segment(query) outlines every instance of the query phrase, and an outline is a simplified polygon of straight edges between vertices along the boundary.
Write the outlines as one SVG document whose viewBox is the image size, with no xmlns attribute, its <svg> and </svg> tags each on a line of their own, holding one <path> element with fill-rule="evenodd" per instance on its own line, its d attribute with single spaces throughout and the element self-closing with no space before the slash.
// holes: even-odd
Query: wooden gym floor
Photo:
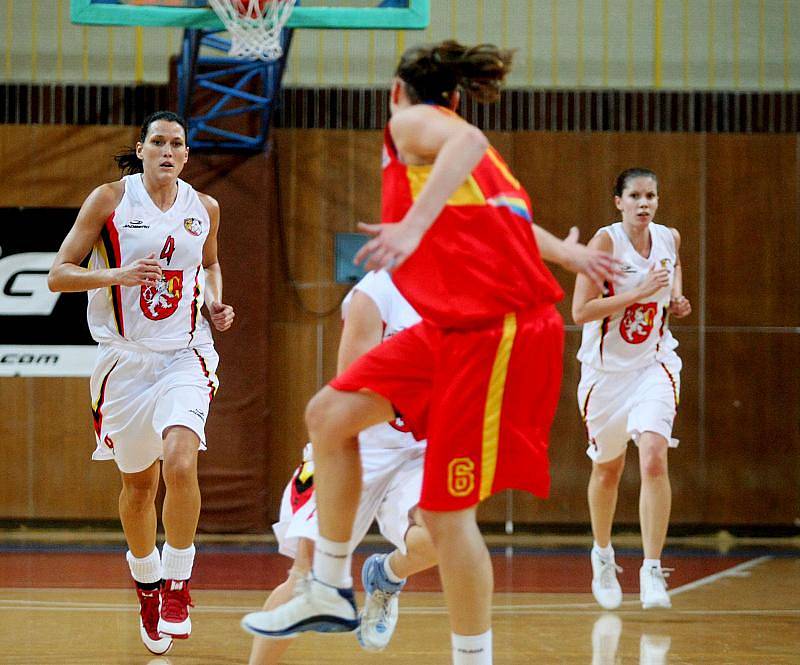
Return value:
<svg viewBox="0 0 800 665">
<path fill-rule="evenodd" d="M 515 538 L 513 547 L 492 546 L 495 573 L 494 634 L 496 664 L 665 665 L 800 665 L 800 547 L 795 540 L 726 543 L 671 543 L 663 563 L 676 569 L 670 578 L 673 609 L 642 611 L 638 601 L 638 556 L 634 540 L 628 548 L 617 543 L 625 601 L 617 612 L 603 612 L 589 593 L 590 565 L 584 544 L 551 542 L 541 547 Z M 190 640 L 178 642 L 166 658 L 150 656 L 139 641 L 135 598 L 118 535 L 86 542 L 52 534 L 40 539 L 20 534 L 0 538 L 0 663 L 7 665 L 223 665 L 247 662 L 251 639 L 238 627 L 241 615 L 261 606 L 267 591 L 282 580 L 289 563 L 264 542 L 200 542 L 193 581 L 193 634 Z M 422 665 L 449 665 L 449 629 L 435 569 L 412 579 L 401 597 L 401 620 L 389 649 L 379 655 L 361 651 L 352 635 L 330 636 L 304 635 L 293 644 L 282 663 L 307 665 L 388 663 Z M 358 568 L 368 548 L 355 557 Z"/>
</svg>

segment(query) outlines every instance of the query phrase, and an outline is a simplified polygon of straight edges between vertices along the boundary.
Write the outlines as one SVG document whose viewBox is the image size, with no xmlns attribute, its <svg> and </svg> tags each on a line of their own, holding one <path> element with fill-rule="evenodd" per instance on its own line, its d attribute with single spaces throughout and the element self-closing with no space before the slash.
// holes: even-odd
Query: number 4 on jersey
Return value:
<svg viewBox="0 0 800 665">
<path fill-rule="evenodd" d="M 167 238 L 163 247 L 159 258 L 167 260 L 167 265 L 169 265 L 173 254 L 175 250 L 175 242 L 174 237 L 170 235 Z"/>
</svg>

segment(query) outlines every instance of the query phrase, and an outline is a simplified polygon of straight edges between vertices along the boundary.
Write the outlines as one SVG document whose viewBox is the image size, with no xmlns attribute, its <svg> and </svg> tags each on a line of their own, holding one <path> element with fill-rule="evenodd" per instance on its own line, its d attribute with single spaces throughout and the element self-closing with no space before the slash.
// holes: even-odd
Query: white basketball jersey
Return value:
<svg viewBox="0 0 800 665">
<path fill-rule="evenodd" d="M 342 304 L 342 317 L 346 318 L 350 302 L 355 291 L 360 291 L 371 298 L 378 308 L 384 325 L 383 341 L 393 335 L 420 322 L 421 318 L 397 289 L 386 270 L 368 272 L 362 279 L 347 295 Z M 418 444 L 411 433 L 405 431 L 402 419 L 398 418 L 391 423 L 382 423 L 363 430 L 358 437 L 361 446 L 373 448 L 394 448 Z"/>
<path fill-rule="evenodd" d="M 651 223 L 649 227 L 651 238 L 651 249 L 649 257 L 645 258 L 635 250 L 624 229 L 621 221 L 599 229 L 609 235 L 613 243 L 613 256 L 621 262 L 623 274 L 616 283 L 607 288 L 606 297 L 627 292 L 639 286 L 653 266 L 667 268 L 669 272 L 669 285 L 648 297 L 647 302 L 635 303 L 601 320 L 592 321 L 583 325 L 582 343 L 577 355 L 579 361 L 601 370 L 614 371 L 624 371 L 636 369 L 664 360 L 674 353 L 677 343 L 670 333 L 668 325 L 668 313 L 677 255 L 674 237 L 670 229 L 662 225 Z"/>
<path fill-rule="evenodd" d="M 204 302 L 205 275 L 202 263 L 203 247 L 210 228 L 210 219 L 195 190 L 186 182 L 179 180 L 177 197 L 171 208 L 164 212 L 157 207 L 145 189 L 141 174 L 124 176 L 125 189 L 123 197 L 105 224 L 90 257 L 89 268 L 115 268 L 128 265 L 139 259 L 153 255 L 158 259 L 163 272 L 161 280 L 154 286 L 115 286 L 91 290 L 88 294 L 88 323 L 93 338 L 99 342 L 134 342 L 154 351 L 165 351 L 192 347 L 212 342 L 210 327 L 200 312 Z"/>
</svg>

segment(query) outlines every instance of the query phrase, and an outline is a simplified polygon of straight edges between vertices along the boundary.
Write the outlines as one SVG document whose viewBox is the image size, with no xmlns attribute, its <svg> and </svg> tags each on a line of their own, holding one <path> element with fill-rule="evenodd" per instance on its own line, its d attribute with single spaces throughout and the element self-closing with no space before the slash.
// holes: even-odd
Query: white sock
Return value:
<svg viewBox="0 0 800 665">
<path fill-rule="evenodd" d="M 330 586 L 341 588 L 351 588 L 353 583 L 351 575 L 352 557 L 349 542 L 336 542 L 319 536 L 316 541 L 315 546 L 313 565 L 313 574 L 316 579 Z"/>
<path fill-rule="evenodd" d="M 492 629 L 481 635 L 469 636 L 459 635 L 452 633 L 451 637 L 453 661 L 453 665 L 492 665 Z"/>
<path fill-rule="evenodd" d="M 595 540 L 593 547 L 600 557 L 606 560 L 614 559 L 614 550 L 610 542 L 606 547 L 600 547 Z"/>
<path fill-rule="evenodd" d="M 391 567 L 390 561 L 391 557 L 391 554 L 385 557 L 383 561 L 383 565 L 384 571 L 387 577 L 391 582 L 396 583 L 400 583 L 406 579 L 398 577 Z"/>
<path fill-rule="evenodd" d="M 163 579 L 188 580 L 191 576 L 195 553 L 195 546 L 193 545 L 184 549 L 175 549 L 165 542 L 162 551 Z"/>
<path fill-rule="evenodd" d="M 654 567 L 661 571 L 661 564 L 660 559 L 644 559 L 643 561 L 642 568 L 648 569 Z"/>
<path fill-rule="evenodd" d="M 156 547 L 150 554 L 142 558 L 137 558 L 129 551 L 125 554 L 133 579 L 138 582 L 145 584 L 150 584 L 160 582 L 162 578 L 162 570 L 161 557 Z"/>
</svg>

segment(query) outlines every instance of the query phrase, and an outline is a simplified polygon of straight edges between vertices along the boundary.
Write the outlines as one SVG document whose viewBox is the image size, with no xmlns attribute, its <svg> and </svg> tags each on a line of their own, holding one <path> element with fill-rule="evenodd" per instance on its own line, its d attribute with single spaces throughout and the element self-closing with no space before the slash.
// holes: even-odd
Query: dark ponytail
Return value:
<svg viewBox="0 0 800 665">
<path fill-rule="evenodd" d="M 460 87 L 469 95 L 482 102 L 493 102 L 499 99 L 501 86 L 511 67 L 513 51 L 499 48 L 491 44 L 484 44 L 468 47 L 452 39 L 437 44 L 412 48 L 404 52 L 395 74 L 406 83 L 407 91 L 413 103 L 423 102 L 449 106 L 454 91 Z"/>
<path fill-rule="evenodd" d="M 123 175 L 130 175 L 143 172 L 143 164 L 141 159 L 137 156 L 135 147 L 129 147 L 114 156 L 114 160 Z M 157 111 L 146 117 L 141 127 L 140 132 L 139 142 L 144 143 L 152 123 L 159 120 L 165 120 L 169 122 L 176 122 L 181 125 L 184 131 L 184 135 L 188 138 L 188 131 L 186 122 L 182 117 L 175 113 L 168 111 Z"/>
</svg>

